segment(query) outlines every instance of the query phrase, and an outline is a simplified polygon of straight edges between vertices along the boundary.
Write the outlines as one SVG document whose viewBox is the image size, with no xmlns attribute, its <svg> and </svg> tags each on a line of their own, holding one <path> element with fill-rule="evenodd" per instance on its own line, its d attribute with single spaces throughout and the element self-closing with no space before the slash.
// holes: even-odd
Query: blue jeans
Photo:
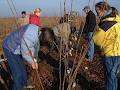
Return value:
<svg viewBox="0 0 120 90">
<path fill-rule="evenodd" d="M 93 34 L 93 32 L 90 32 L 86 34 L 86 36 L 89 42 L 89 46 L 87 54 L 88 58 L 86 59 L 90 60 L 93 60 L 94 54 L 94 43 L 92 38 Z"/>
<path fill-rule="evenodd" d="M 12 90 L 23 90 L 23 87 L 28 85 L 27 75 L 24 63 L 24 61 L 20 55 L 16 55 L 11 52 L 8 50 L 4 48 L 3 48 L 5 56 L 6 56 L 7 60 L 11 73 L 12 77 L 14 82 L 12 86 Z"/>
<path fill-rule="evenodd" d="M 106 90 L 117 90 L 118 85 L 117 74 L 117 73 L 120 68 L 120 56 L 114 56 L 110 57 L 105 57 L 104 59 L 106 70 L 105 74 L 106 72 L 106 79 L 107 77 L 106 82 Z"/>
</svg>

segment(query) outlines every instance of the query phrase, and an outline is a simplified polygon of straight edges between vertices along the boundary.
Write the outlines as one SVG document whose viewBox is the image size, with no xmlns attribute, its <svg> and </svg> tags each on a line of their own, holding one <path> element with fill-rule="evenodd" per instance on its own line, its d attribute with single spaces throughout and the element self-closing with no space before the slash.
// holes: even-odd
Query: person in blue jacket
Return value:
<svg viewBox="0 0 120 90">
<path fill-rule="evenodd" d="M 12 32 L 4 39 L 3 44 L 3 51 L 7 60 L 11 73 L 12 77 L 14 82 L 12 86 L 12 90 L 23 90 L 24 88 L 24 87 L 33 88 L 32 86 L 30 87 L 29 83 L 28 82 L 26 70 L 24 63 L 24 60 L 28 61 L 28 62 L 31 66 L 34 69 L 38 69 L 37 58 L 38 53 L 40 45 L 39 42 L 39 37 L 41 33 L 40 27 L 34 24 L 28 24 Z"/>
</svg>

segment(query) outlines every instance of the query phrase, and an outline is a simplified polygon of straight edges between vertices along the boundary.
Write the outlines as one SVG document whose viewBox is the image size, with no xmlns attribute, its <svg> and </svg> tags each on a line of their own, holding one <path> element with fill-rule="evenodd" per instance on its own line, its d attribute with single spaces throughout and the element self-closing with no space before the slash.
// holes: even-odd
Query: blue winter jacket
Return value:
<svg viewBox="0 0 120 90">
<path fill-rule="evenodd" d="M 29 49 L 33 54 L 33 56 L 34 54 L 36 58 L 37 57 L 40 45 L 39 42 L 39 36 L 41 32 L 40 31 L 38 26 L 31 24 L 27 24 L 29 25 L 26 25 L 19 29 L 12 32 L 7 36 L 3 42 L 3 48 L 5 48 L 14 54 L 21 54 L 25 60 L 27 60 L 31 65 L 32 61 L 32 58 L 30 54 Z"/>
</svg>

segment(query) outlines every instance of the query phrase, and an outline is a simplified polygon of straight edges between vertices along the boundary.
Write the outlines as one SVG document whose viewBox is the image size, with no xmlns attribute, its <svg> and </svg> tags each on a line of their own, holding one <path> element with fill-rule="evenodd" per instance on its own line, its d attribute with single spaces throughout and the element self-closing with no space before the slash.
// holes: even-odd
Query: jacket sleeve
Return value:
<svg viewBox="0 0 120 90">
<path fill-rule="evenodd" d="M 114 46 L 113 51 L 117 54 L 118 51 L 120 51 L 120 34 L 119 27 L 120 29 L 120 24 L 118 24 L 120 23 L 116 24 L 116 28 L 114 25 L 114 30 L 111 31 L 114 31 L 112 35 L 114 36 L 114 40 L 113 43 L 114 41 Z"/>
<path fill-rule="evenodd" d="M 30 50 L 32 53 L 34 55 L 36 52 L 35 52 L 35 45 L 38 42 L 38 30 L 36 30 L 37 28 L 34 28 L 32 27 L 32 28 L 28 28 L 28 30 L 25 33 L 21 42 L 21 52 L 24 59 L 27 60 L 31 64 L 32 63 L 32 56 L 30 55 Z M 25 43 L 27 43 L 25 44 Z M 26 45 L 27 44 L 27 45 Z M 28 49 L 29 48 L 29 49 Z"/>
<path fill-rule="evenodd" d="M 105 40 L 105 31 L 99 28 L 99 29 L 94 32 L 93 36 L 93 40 L 95 44 L 101 48 L 102 48 Z"/>
<path fill-rule="evenodd" d="M 96 18 L 94 14 L 95 13 L 91 13 L 87 15 L 89 16 L 86 17 L 85 27 L 84 25 L 83 33 L 92 32 L 93 32 L 96 25 Z"/>
<path fill-rule="evenodd" d="M 90 15 L 89 24 L 89 28 L 88 26 L 90 32 L 93 32 L 96 25 L 96 17 L 94 13 L 93 13 L 91 14 Z"/>
</svg>

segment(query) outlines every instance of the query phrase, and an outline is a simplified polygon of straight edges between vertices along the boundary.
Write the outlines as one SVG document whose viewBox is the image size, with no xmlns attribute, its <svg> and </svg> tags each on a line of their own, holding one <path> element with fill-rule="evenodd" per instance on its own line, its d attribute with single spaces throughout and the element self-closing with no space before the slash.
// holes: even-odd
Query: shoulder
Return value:
<svg viewBox="0 0 120 90">
<path fill-rule="evenodd" d="M 25 32 L 25 35 L 32 35 L 33 36 L 37 34 L 39 29 L 39 27 L 35 25 L 31 24 L 28 24 L 27 28 Z"/>
<path fill-rule="evenodd" d="M 32 24 L 28 24 L 28 29 L 38 29 L 40 28 L 36 25 Z"/>
<path fill-rule="evenodd" d="M 95 16 L 95 15 L 93 11 L 89 11 L 89 13 L 87 13 L 91 16 Z"/>
</svg>

